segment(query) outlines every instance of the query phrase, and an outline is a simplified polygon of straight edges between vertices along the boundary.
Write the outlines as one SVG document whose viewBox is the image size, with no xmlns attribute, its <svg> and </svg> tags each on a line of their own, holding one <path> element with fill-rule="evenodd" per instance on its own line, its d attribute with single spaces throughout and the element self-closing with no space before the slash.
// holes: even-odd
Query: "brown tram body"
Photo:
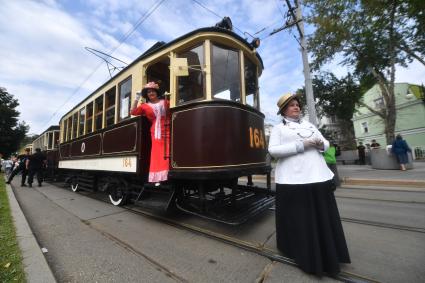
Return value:
<svg viewBox="0 0 425 283">
<path fill-rule="evenodd" d="M 161 43 L 155 45 L 62 117 L 60 122 L 61 140 L 59 147 L 59 168 L 74 191 L 82 188 L 108 192 L 113 205 L 120 205 L 129 200 L 144 207 L 167 209 L 175 205 L 182 210 L 226 223 L 237 224 L 243 222 L 272 205 L 274 200 L 270 190 L 270 167 L 266 161 L 267 152 L 264 133 L 264 116 L 259 110 L 258 77 L 262 70 L 262 59 L 248 42 L 229 30 L 215 27 L 196 30 L 167 44 Z M 150 124 L 145 117 L 130 117 L 129 112 L 129 101 L 146 82 L 152 80 L 160 81 L 162 91 L 170 92 L 169 127 L 169 156 L 163 156 L 170 161 L 169 181 L 158 185 L 148 183 L 150 151 Z M 259 188 L 252 185 L 251 175 L 267 175 L 267 188 Z M 176 66 L 172 58 L 184 58 L 189 66 Z M 238 184 L 238 177 L 248 176 L 248 185 Z M 182 75 L 178 72 L 185 67 L 188 73 Z M 231 214 L 225 210 L 232 206 Z M 223 69 L 224 60 L 228 60 Z M 240 209 L 235 212 L 235 205 Z"/>
</svg>

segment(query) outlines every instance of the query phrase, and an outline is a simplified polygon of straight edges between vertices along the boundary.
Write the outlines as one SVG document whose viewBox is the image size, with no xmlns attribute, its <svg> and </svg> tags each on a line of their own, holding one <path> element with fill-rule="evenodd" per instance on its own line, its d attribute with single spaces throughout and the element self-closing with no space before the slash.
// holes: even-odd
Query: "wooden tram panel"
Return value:
<svg viewBox="0 0 425 283">
<path fill-rule="evenodd" d="M 170 177 L 177 178 L 193 178 L 200 179 L 212 177 L 227 178 L 233 178 L 253 174 L 265 173 L 261 171 L 266 169 L 266 155 L 267 151 L 264 139 L 264 114 L 250 107 L 230 101 L 217 100 L 201 102 L 174 108 L 172 112 L 171 151 L 171 166 Z"/>
<path fill-rule="evenodd" d="M 135 117 L 97 131 L 59 145 L 59 153 L 60 155 L 59 168 L 68 169 L 82 169 L 96 171 L 130 172 L 137 173 L 144 175 L 148 172 L 149 164 L 150 141 L 149 126 L 149 122 L 143 117 Z"/>
</svg>

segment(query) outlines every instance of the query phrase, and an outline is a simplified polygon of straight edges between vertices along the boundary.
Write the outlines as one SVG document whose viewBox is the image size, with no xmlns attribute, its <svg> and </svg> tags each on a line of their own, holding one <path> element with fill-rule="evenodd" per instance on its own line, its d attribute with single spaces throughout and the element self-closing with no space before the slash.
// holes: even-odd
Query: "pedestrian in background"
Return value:
<svg viewBox="0 0 425 283">
<path fill-rule="evenodd" d="M 395 141 L 393 142 L 391 150 L 393 154 L 395 154 L 401 170 L 404 171 L 406 170 L 406 165 L 408 162 L 408 157 L 407 153 L 412 151 L 411 150 L 406 141 L 404 140 L 400 134 L 399 133 L 396 137 Z"/>
<path fill-rule="evenodd" d="M 335 187 L 335 189 L 340 186 L 340 181 L 336 163 L 337 150 L 338 146 L 335 142 L 331 142 L 329 147 L 323 154 L 326 163 L 328 167 L 333 173 L 334 175 L 333 180 Z"/>
<path fill-rule="evenodd" d="M 370 149 L 376 149 L 380 148 L 380 144 L 375 141 L 377 140 L 373 139 L 372 139 L 370 147 L 372 148 Z"/>
<path fill-rule="evenodd" d="M 322 152 L 328 149 L 329 143 L 321 134 L 314 125 L 306 121 L 301 120 L 300 103 L 299 99 L 296 95 L 286 94 L 279 99 L 277 104 L 279 108 L 278 114 L 283 116 L 282 122 L 273 128 L 269 142 L 269 153 L 278 160 L 275 171 L 276 193 L 276 236 L 278 249 L 290 258 L 294 260 L 303 271 L 321 276 L 325 273 L 336 276 L 340 271 L 339 263 L 351 263 L 336 202 L 332 189 L 333 185 L 332 180 L 333 174 L 326 165 Z"/>
<path fill-rule="evenodd" d="M 359 160 L 359 164 L 361 165 L 365 165 L 366 159 L 366 148 L 360 140 L 358 147 L 357 145 L 357 147 Z"/>
<path fill-rule="evenodd" d="M 10 184 L 14 177 L 15 176 L 19 173 L 21 173 L 22 177 L 21 178 L 21 185 L 22 187 L 26 186 L 25 181 L 26 183 L 26 179 L 28 172 L 28 171 L 26 168 L 26 162 L 30 155 L 30 149 L 28 148 L 25 149 L 25 154 L 18 156 L 19 161 L 19 165 L 17 166 L 15 166 L 15 168 L 12 172 L 12 173 L 9 177 L 6 183 L 9 184 Z"/>
<path fill-rule="evenodd" d="M 28 174 L 28 181 L 29 187 L 32 187 L 33 179 L 36 174 L 37 176 L 38 186 L 41 187 L 42 185 L 43 180 L 42 171 L 46 164 L 46 158 L 44 154 L 42 153 L 40 148 L 36 148 L 34 154 L 30 156 L 26 162 L 26 166 L 29 173 Z"/>
</svg>

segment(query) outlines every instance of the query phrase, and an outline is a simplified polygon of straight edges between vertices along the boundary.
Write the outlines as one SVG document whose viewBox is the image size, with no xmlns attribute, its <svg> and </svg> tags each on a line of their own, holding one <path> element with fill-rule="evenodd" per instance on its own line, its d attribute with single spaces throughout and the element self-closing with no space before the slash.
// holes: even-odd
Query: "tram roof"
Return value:
<svg viewBox="0 0 425 283">
<path fill-rule="evenodd" d="M 141 55 L 115 75 L 105 82 L 70 110 L 63 115 L 60 120 L 71 112 L 77 108 L 90 96 L 97 92 L 112 81 L 123 72 L 124 72 L 135 64 L 149 56 L 166 48 L 178 42 L 195 34 L 203 32 L 215 32 L 224 33 L 233 37 L 243 43 L 247 47 L 251 50 L 254 50 L 254 47 L 248 43 L 245 39 L 240 36 L 232 31 L 225 29 L 217 27 L 206 27 L 194 30 L 175 39 L 167 43 L 160 41 L 156 43 L 147 50 Z M 256 56 L 259 60 L 261 64 L 261 68 L 264 69 L 263 61 L 259 54 L 255 52 Z"/>
</svg>

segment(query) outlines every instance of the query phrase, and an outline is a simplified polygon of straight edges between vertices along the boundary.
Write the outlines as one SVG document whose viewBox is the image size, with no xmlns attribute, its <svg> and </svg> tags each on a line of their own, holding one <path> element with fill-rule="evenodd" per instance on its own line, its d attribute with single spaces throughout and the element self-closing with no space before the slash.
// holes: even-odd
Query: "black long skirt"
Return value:
<svg viewBox="0 0 425 283">
<path fill-rule="evenodd" d="M 346 242 L 337 206 L 334 195 L 332 191 L 332 181 L 310 184 L 290 185 L 276 184 L 276 225 L 277 247 L 282 252 L 288 257 L 294 260 L 303 271 L 321 276 L 325 273 L 332 275 L 337 275 L 340 271 L 339 263 L 350 263 L 350 259 Z"/>
</svg>

